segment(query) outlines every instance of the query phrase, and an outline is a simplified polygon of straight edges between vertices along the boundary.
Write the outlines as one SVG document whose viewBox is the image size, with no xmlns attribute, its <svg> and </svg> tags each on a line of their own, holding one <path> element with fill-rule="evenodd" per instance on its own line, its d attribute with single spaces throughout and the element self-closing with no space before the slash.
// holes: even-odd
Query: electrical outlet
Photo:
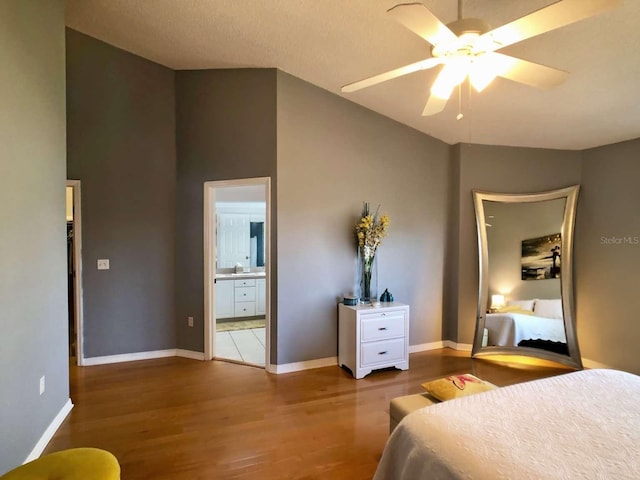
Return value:
<svg viewBox="0 0 640 480">
<path fill-rule="evenodd" d="M 98 259 L 97 262 L 97 269 L 100 270 L 110 270 L 109 259 Z"/>
<path fill-rule="evenodd" d="M 194 325 L 194 318 L 190 316 L 188 318 L 188 325 L 189 327 L 193 327 Z"/>
<path fill-rule="evenodd" d="M 40 395 L 43 395 L 45 391 L 45 376 L 43 376 L 40 378 L 39 387 L 39 391 Z"/>
</svg>

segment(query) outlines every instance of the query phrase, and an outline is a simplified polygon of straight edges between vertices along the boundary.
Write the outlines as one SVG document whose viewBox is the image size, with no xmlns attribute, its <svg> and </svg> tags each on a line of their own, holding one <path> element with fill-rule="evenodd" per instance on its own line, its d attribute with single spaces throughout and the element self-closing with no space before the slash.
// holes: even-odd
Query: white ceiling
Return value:
<svg viewBox="0 0 640 480">
<path fill-rule="evenodd" d="M 221 68 L 274 67 L 451 144 L 460 142 L 567 149 L 583 149 L 640 137 L 640 0 L 627 0 L 616 9 L 511 46 L 501 52 L 571 72 L 568 81 L 552 90 L 542 91 L 499 78 L 481 94 L 473 93 L 469 102 L 466 87 L 462 93 L 463 120 L 457 121 L 458 95 L 454 94 L 446 109 L 436 116 L 422 118 L 421 113 L 437 69 L 419 72 L 349 94 L 339 92 L 342 85 L 429 57 L 429 44 L 385 14 L 387 9 L 404 0 L 66 0 L 66 23 L 69 27 L 175 70 Z M 554 2 L 550 0 L 463 0 L 463 17 L 479 17 L 496 27 Z M 457 19 L 457 0 L 423 0 L 423 4 L 445 23 Z"/>
</svg>

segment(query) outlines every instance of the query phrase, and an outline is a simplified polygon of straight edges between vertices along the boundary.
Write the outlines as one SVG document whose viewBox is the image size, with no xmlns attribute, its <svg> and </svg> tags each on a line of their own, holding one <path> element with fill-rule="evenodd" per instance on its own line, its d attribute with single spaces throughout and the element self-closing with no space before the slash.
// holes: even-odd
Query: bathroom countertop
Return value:
<svg viewBox="0 0 640 480">
<path fill-rule="evenodd" d="M 215 277 L 218 280 L 226 280 L 247 279 L 254 279 L 265 278 L 266 274 L 265 272 L 250 272 L 246 273 L 217 273 Z"/>
</svg>

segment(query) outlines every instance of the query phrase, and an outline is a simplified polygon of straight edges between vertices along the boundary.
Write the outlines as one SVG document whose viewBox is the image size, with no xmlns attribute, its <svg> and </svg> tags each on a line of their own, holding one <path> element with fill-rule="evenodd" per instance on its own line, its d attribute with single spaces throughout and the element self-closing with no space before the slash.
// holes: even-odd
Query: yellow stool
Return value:
<svg viewBox="0 0 640 480">
<path fill-rule="evenodd" d="M 93 448 L 76 448 L 45 455 L 33 461 L 16 468 L 1 476 L 0 480 L 46 480 L 50 479 L 63 480 L 120 480 L 120 466 L 115 456 L 104 450 Z"/>
</svg>

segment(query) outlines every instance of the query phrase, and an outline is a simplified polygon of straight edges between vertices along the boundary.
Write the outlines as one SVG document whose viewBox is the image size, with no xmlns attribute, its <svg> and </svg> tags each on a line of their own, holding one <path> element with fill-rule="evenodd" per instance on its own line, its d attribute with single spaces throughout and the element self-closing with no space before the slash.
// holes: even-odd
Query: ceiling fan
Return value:
<svg viewBox="0 0 640 480">
<path fill-rule="evenodd" d="M 498 76 L 541 89 L 551 88 L 563 82 L 569 76 L 568 72 L 498 53 L 502 48 L 595 15 L 618 6 L 622 0 L 561 0 L 493 30 L 480 18 L 461 18 L 462 0 L 458 0 L 458 20 L 445 25 L 421 3 L 398 4 L 387 11 L 390 16 L 432 45 L 430 57 L 408 65 L 343 86 L 342 92 L 351 92 L 418 71 L 443 65 L 433 85 L 422 115 L 427 116 L 437 114 L 444 109 L 454 88 L 462 83 L 467 77 L 476 91 L 481 92 Z"/>
</svg>

